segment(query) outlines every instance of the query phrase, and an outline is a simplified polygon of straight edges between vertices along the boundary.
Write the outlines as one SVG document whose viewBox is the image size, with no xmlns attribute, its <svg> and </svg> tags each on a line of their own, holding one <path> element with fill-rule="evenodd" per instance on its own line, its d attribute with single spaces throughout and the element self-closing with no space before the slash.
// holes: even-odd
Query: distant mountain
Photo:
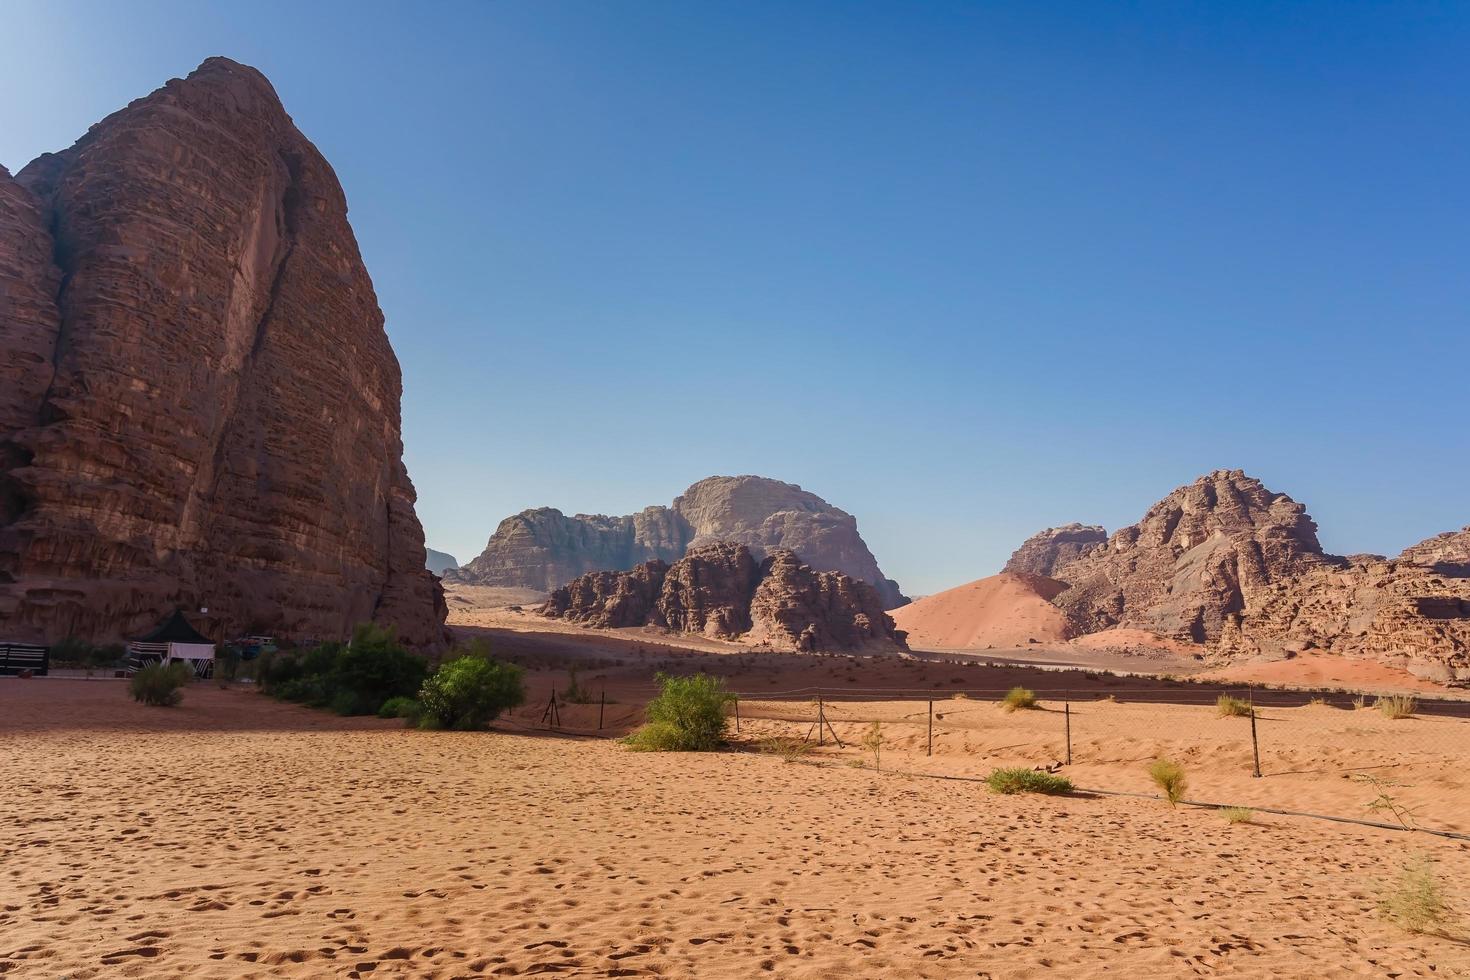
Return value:
<svg viewBox="0 0 1470 980">
<path fill-rule="evenodd" d="M 458 567 L 459 563 L 455 556 L 426 547 L 426 568 L 435 575 L 443 576 L 448 570 Z"/>
<path fill-rule="evenodd" d="M 857 530 L 857 519 L 798 486 L 758 476 L 715 477 L 694 483 L 669 506 L 653 506 L 629 516 L 579 515 L 568 517 L 554 507 L 528 510 L 503 520 L 479 557 L 447 575 L 445 581 L 551 590 L 591 571 L 624 571 L 651 560 L 674 563 L 691 548 L 718 541 L 747 545 L 757 561 L 776 549 L 789 549 L 817 571 L 839 571 L 873 586 L 886 609 L 907 603 L 896 582 L 886 578 Z"/>
</svg>

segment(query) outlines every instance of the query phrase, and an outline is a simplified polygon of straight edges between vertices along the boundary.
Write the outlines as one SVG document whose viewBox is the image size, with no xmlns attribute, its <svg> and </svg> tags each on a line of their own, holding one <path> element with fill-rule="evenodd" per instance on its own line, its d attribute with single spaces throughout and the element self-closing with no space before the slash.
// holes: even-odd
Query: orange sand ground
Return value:
<svg viewBox="0 0 1470 980">
<path fill-rule="evenodd" d="M 20 977 L 455 977 L 528 975 L 709 977 L 1470 976 L 1470 947 L 1462 938 L 1412 937 L 1379 919 L 1374 894 L 1410 852 L 1428 852 L 1453 888 L 1470 878 L 1470 850 L 1461 842 L 1267 814 L 1233 827 L 1210 811 L 1123 797 L 994 797 L 974 782 L 915 778 L 856 769 L 857 749 L 822 749 L 808 765 L 750 751 L 684 756 L 634 754 L 609 741 L 536 732 L 533 705 L 489 733 L 417 733 L 377 719 L 341 719 L 240 691 L 195 684 L 176 710 L 135 706 L 117 681 L 0 680 L 0 975 Z M 1180 755 L 1194 778 L 1190 795 L 1362 810 L 1365 787 L 1342 776 L 1367 760 L 1413 784 L 1440 824 L 1466 823 L 1467 720 L 1434 716 L 1394 722 L 1372 713 L 1316 706 L 1266 709 L 1260 727 L 1272 730 L 1264 780 L 1242 775 L 1244 719 L 1213 719 L 1208 707 L 1123 702 L 1076 705 L 1073 779 L 1088 787 L 1142 790 L 1141 765 L 1158 750 Z M 937 755 L 922 756 L 924 703 L 833 704 L 838 733 L 850 739 L 869 717 L 888 717 L 885 767 L 973 775 L 997 761 L 1041 759 L 1055 751 L 1060 711 L 1004 713 L 988 702 L 941 700 Z M 684 665 L 716 659 L 732 665 L 741 688 L 757 687 L 768 664 L 789 672 L 861 672 L 867 662 L 753 656 L 671 658 Z M 741 738 L 797 729 L 812 705 L 746 701 Z M 582 676 L 624 693 L 647 681 L 653 657 L 587 666 Z M 999 677 L 998 669 L 918 664 L 901 669 L 926 680 L 934 670 Z M 570 705 L 567 724 L 593 725 L 597 705 Z M 532 677 L 537 699 L 566 675 L 546 668 Z M 638 706 L 622 699 L 612 709 L 631 721 Z"/>
<path fill-rule="evenodd" d="M 1067 634 L 1064 613 L 1049 600 L 1065 588 L 1065 584 L 1042 576 L 1001 573 L 917 600 L 890 613 L 899 629 L 907 631 L 910 645 L 919 649 L 1007 648 L 1024 646 L 1030 642 L 1064 643 Z"/>
</svg>

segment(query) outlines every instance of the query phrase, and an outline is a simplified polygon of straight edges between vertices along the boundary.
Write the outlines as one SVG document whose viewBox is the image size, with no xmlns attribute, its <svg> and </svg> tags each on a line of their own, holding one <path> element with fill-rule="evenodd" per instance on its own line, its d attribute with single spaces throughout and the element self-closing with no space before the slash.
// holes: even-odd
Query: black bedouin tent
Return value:
<svg viewBox="0 0 1470 980">
<path fill-rule="evenodd" d="M 200 679 L 212 676 L 214 663 L 215 643 L 192 628 L 181 611 L 176 609 L 171 617 L 151 632 L 130 642 L 128 668 L 131 673 L 150 663 L 188 662 Z"/>
</svg>

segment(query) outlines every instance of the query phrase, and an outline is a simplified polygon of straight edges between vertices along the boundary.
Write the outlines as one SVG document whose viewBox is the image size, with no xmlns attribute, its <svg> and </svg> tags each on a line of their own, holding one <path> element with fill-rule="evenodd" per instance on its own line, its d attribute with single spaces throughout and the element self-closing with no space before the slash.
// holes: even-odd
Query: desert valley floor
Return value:
<svg viewBox="0 0 1470 980">
<path fill-rule="evenodd" d="M 379 719 L 349 719 L 199 683 L 174 710 L 134 705 L 116 680 L 0 680 L 0 976 L 21 978 L 414 976 L 917 977 L 1158 976 L 1470 976 L 1470 948 L 1462 934 L 1410 936 L 1377 914 L 1379 892 L 1411 857 L 1427 854 L 1453 890 L 1470 878 L 1470 846 L 1465 841 L 1264 812 L 1276 808 L 1372 818 L 1358 770 L 1389 776 L 1428 826 L 1470 833 L 1467 720 L 1449 713 L 1395 721 L 1344 704 L 1264 707 L 1266 777 L 1253 780 L 1243 718 L 1215 718 L 1212 704 L 1157 704 L 1143 679 L 1094 676 L 1117 700 L 1076 700 L 1072 777 L 1079 786 L 1141 795 L 994 796 L 971 778 L 999 763 L 1043 764 L 1061 752 L 1057 705 L 1007 716 L 991 703 L 952 694 L 1050 676 L 1014 668 L 669 650 L 599 639 L 604 659 L 570 659 L 564 638 L 501 633 L 493 641 L 531 666 L 531 703 L 484 734 L 416 732 Z M 632 724 L 654 669 L 723 665 L 734 689 L 772 695 L 743 702 L 741 731 L 731 752 L 689 755 L 635 754 L 595 731 L 598 704 L 565 705 L 560 733 L 538 724 L 550 691 L 580 661 L 582 684 L 608 692 L 604 736 Z M 844 749 L 827 745 L 796 763 L 753 750 L 762 736 L 810 732 L 811 699 L 778 691 L 851 682 L 928 690 L 939 702 L 935 755 L 927 756 L 923 701 L 844 699 L 827 706 Z M 1185 760 L 1193 798 L 1261 807 L 1252 824 L 1228 825 L 1216 810 L 1152 800 L 1141 766 L 1161 752 Z M 871 718 L 884 719 L 889 742 L 878 774 L 851 743 Z"/>
</svg>

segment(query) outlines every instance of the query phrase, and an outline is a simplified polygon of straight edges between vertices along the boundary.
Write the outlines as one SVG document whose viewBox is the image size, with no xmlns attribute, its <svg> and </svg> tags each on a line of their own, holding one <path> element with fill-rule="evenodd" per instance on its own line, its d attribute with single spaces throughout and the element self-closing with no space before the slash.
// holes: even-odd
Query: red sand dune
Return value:
<svg viewBox="0 0 1470 980">
<path fill-rule="evenodd" d="M 974 649 L 1020 647 L 1033 640 L 1050 645 L 1066 641 L 1065 617 L 1050 600 L 1067 586 L 1062 582 L 1036 575 L 1021 573 L 1001 573 L 932 595 L 890 612 L 899 628 L 908 632 L 909 645 L 917 649 Z"/>
</svg>

